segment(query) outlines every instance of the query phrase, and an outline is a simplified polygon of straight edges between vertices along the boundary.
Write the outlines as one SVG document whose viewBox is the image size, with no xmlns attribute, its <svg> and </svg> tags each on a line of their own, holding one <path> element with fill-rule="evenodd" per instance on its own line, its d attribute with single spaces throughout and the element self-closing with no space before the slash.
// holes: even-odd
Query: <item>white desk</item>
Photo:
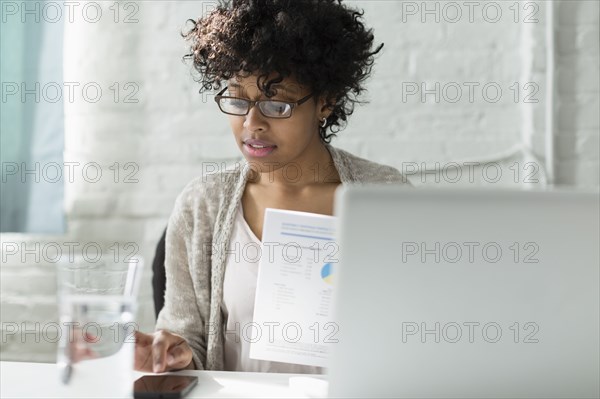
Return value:
<svg viewBox="0 0 600 399">
<path fill-rule="evenodd" d="M 265 397 L 297 398 L 324 397 L 326 388 L 325 376 L 317 375 L 288 374 L 276 373 L 256 373 L 213 371 L 180 371 L 175 374 L 193 375 L 199 378 L 198 384 L 186 398 L 202 398 L 206 397 L 219 398 Z M 57 368 L 56 364 L 42 363 L 0 362 L 0 395 L 1 399 L 16 398 L 94 398 L 94 387 L 90 387 L 84 392 L 70 389 L 59 381 Z M 306 378 L 315 383 L 312 388 L 306 382 Z M 134 379 L 144 374 L 136 372 Z"/>
</svg>

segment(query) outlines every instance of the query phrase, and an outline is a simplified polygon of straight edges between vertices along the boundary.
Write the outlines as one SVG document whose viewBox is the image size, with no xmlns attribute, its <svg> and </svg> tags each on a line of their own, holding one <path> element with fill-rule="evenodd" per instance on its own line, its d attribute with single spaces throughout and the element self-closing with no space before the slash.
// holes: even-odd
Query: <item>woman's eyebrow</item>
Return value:
<svg viewBox="0 0 600 399">
<path fill-rule="evenodd" d="M 280 89 L 287 92 L 291 94 L 297 94 L 297 90 L 294 89 L 296 88 L 291 87 L 287 87 L 281 84 L 274 84 L 270 87 Z M 228 84 L 229 87 L 238 88 L 243 90 L 243 86 L 235 82 L 232 82 Z"/>
</svg>

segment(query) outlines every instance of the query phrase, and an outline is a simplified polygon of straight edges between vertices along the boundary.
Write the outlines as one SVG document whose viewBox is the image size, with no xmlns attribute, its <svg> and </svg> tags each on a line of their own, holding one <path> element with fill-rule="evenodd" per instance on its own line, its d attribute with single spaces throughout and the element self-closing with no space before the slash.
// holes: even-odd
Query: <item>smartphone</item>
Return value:
<svg viewBox="0 0 600 399">
<path fill-rule="evenodd" d="M 198 377 L 168 374 L 166 375 L 146 375 L 141 377 L 134 382 L 134 399 L 175 399 L 182 398 L 191 391 L 198 381 Z"/>
</svg>

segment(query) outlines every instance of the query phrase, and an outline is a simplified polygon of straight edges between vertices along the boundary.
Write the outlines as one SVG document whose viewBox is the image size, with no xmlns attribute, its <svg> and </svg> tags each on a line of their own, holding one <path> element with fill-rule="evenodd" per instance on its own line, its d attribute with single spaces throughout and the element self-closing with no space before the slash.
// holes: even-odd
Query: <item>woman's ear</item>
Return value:
<svg viewBox="0 0 600 399">
<path fill-rule="evenodd" d="M 319 115 L 321 115 L 321 117 L 329 117 L 333 110 L 336 102 L 335 99 L 329 98 L 327 98 L 327 95 L 324 95 L 319 98 Z"/>
</svg>

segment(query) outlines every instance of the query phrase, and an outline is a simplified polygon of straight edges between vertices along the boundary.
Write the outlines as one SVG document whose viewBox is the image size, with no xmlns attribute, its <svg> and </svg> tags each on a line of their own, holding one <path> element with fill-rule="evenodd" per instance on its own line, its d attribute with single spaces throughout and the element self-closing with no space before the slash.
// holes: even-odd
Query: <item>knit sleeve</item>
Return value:
<svg viewBox="0 0 600 399">
<path fill-rule="evenodd" d="M 210 294 L 205 290 L 197 291 L 194 286 L 193 251 L 191 220 L 190 213 L 186 211 L 186 198 L 189 194 L 184 191 L 177 200 L 168 224 L 166 236 L 166 254 L 165 263 L 166 281 L 165 304 L 157 318 L 156 330 L 163 329 L 183 337 L 192 349 L 195 368 L 201 370 L 206 368 L 207 340 L 205 330 L 207 315 L 202 315 L 198 303 L 204 301 L 208 303 Z"/>
</svg>

